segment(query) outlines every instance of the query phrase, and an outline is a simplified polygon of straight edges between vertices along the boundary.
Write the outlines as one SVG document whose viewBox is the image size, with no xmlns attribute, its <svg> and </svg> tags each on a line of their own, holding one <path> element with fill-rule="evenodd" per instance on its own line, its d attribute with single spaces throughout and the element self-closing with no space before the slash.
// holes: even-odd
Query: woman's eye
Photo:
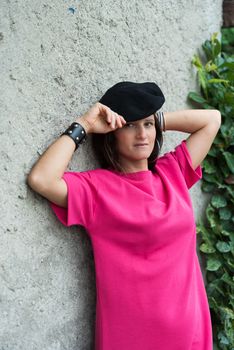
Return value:
<svg viewBox="0 0 234 350">
<path fill-rule="evenodd" d="M 127 123 L 123 126 L 125 127 L 132 128 L 136 126 L 136 124 L 131 123 Z M 154 123 L 152 122 L 147 122 L 146 121 L 145 126 L 148 127 L 154 126 Z"/>
</svg>

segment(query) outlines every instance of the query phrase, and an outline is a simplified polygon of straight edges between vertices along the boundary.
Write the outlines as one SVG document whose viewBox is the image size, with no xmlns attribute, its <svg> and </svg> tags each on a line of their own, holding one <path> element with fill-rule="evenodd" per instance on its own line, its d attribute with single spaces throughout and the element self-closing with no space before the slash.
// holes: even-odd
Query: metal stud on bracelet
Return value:
<svg viewBox="0 0 234 350">
<path fill-rule="evenodd" d="M 72 138 L 75 143 L 76 146 L 75 151 L 78 147 L 80 143 L 81 144 L 85 142 L 87 135 L 85 130 L 82 125 L 76 122 L 74 122 L 69 126 L 61 136 L 63 135 L 67 135 L 71 138 Z"/>
</svg>

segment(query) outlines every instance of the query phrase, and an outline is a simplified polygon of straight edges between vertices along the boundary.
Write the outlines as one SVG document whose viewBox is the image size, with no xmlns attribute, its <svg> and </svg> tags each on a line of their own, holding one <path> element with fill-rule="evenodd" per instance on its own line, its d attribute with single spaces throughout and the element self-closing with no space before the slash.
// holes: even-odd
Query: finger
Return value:
<svg viewBox="0 0 234 350">
<path fill-rule="evenodd" d="M 122 126 L 121 123 L 120 118 L 117 114 L 116 123 L 116 127 L 118 128 Z"/>
<path fill-rule="evenodd" d="M 126 119 L 125 121 L 124 117 L 120 116 L 121 122 L 124 124 L 126 124 Z"/>
<path fill-rule="evenodd" d="M 115 112 L 115 121 L 116 119 L 115 127 L 118 128 L 122 128 L 123 125 L 127 123 L 126 122 L 124 118 L 122 116 Z"/>
<path fill-rule="evenodd" d="M 118 127 L 122 128 L 120 127 L 122 127 L 122 122 L 121 117 L 119 114 L 117 117 L 117 121 Z"/>
<path fill-rule="evenodd" d="M 113 115 L 110 111 L 110 113 L 108 113 L 108 122 L 110 127 L 113 128 Z"/>
<path fill-rule="evenodd" d="M 103 104 L 99 103 L 98 102 L 98 106 L 100 111 L 103 116 L 105 116 L 106 122 L 110 124 L 112 119 L 112 113 L 111 109 L 107 106 Z"/>
<path fill-rule="evenodd" d="M 114 113 L 114 128 L 118 128 L 119 126 L 119 117 L 117 113 Z"/>
<path fill-rule="evenodd" d="M 115 113 L 113 111 L 112 115 L 112 119 L 111 124 L 112 129 L 115 129 L 116 119 Z"/>
<path fill-rule="evenodd" d="M 121 127 L 120 126 L 120 122 L 118 113 L 115 113 L 115 128 Z"/>
<path fill-rule="evenodd" d="M 112 121 L 112 113 L 110 108 L 106 108 L 105 110 L 106 114 L 106 120 L 110 125 Z"/>
</svg>

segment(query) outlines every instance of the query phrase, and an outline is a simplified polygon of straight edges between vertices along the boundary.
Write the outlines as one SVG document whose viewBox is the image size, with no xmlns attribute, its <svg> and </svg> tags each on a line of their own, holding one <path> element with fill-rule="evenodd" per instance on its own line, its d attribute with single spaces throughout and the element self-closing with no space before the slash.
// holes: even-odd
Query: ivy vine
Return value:
<svg viewBox="0 0 234 350">
<path fill-rule="evenodd" d="M 206 289 L 211 313 L 214 343 L 214 349 L 234 350 L 234 52 L 225 52 L 222 46 L 222 40 L 217 40 L 218 33 L 214 33 L 210 40 L 206 40 L 202 45 L 204 55 L 193 55 L 192 64 L 196 67 L 200 93 L 190 92 L 187 96 L 195 105 L 205 109 L 218 109 L 222 116 L 222 125 L 207 155 L 202 164 L 203 177 L 201 181 L 201 190 L 211 195 L 207 206 L 204 219 L 198 219 L 197 230 L 200 239 L 199 248 L 206 261 Z"/>
</svg>

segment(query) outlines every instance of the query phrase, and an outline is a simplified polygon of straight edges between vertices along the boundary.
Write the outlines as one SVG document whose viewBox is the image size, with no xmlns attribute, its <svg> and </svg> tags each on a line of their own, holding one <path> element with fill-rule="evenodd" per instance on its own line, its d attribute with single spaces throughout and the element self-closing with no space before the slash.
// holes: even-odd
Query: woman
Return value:
<svg viewBox="0 0 234 350">
<path fill-rule="evenodd" d="M 221 124 L 221 118 L 219 110 L 188 110 L 164 113 L 158 111 L 164 103 L 164 97 L 159 87 L 153 83 L 120 82 L 111 87 L 96 104 L 67 129 L 64 134 L 48 148 L 34 166 L 28 177 L 28 184 L 36 191 L 49 200 L 51 207 L 61 222 L 66 226 L 81 225 L 85 227 L 92 243 L 95 263 L 97 292 L 95 340 L 95 350 L 212 350 L 212 329 L 208 303 L 198 258 L 196 252 L 196 229 L 189 188 L 202 177 L 200 164 L 208 152 Z M 74 151 L 85 138 L 87 134 L 92 134 L 96 153 L 103 167 L 97 169 L 80 172 L 65 172 Z M 162 131 L 171 130 L 186 132 L 191 134 L 187 139 L 182 141 L 174 150 L 159 157 L 162 140 Z"/>
</svg>

